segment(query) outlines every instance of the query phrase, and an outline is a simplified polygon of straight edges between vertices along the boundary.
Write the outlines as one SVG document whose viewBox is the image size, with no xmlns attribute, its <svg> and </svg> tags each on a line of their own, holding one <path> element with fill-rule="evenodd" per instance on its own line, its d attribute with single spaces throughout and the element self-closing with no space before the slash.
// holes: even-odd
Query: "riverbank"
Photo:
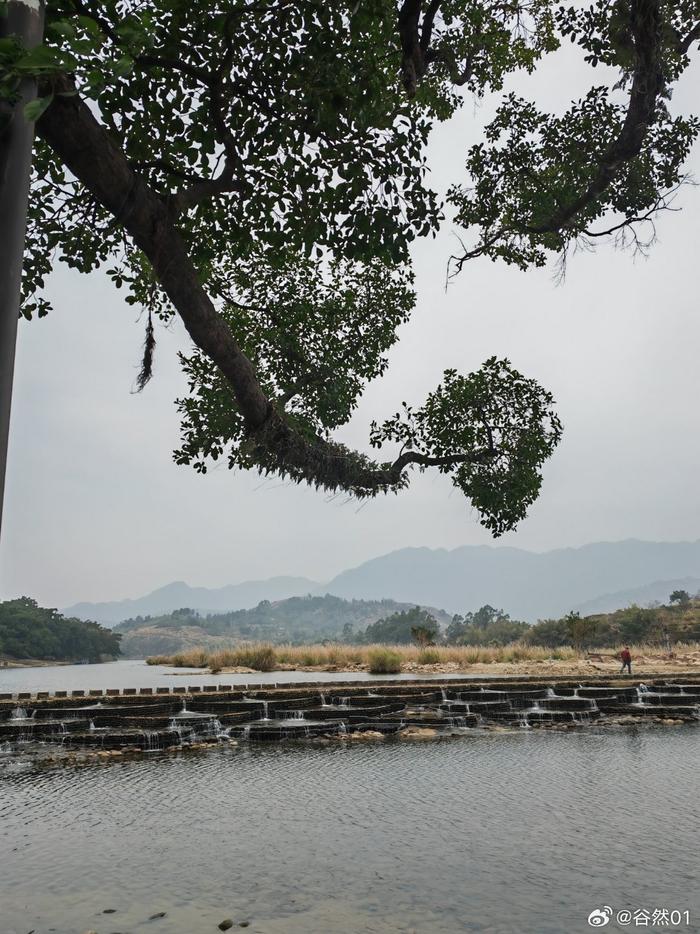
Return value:
<svg viewBox="0 0 700 934">
<path fill-rule="evenodd" d="M 16 669 L 61 666 L 76 664 L 76 662 L 68 661 L 60 661 L 44 659 L 15 659 L 4 657 L 0 657 L 0 669 Z"/>
<path fill-rule="evenodd" d="M 348 646 L 344 645 L 278 646 L 261 644 L 243 646 L 223 651 L 194 650 L 169 656 L 157 656 L 147 659 L 147 664 L 199 669 L 204 673 L 229 673 L 244 674 L 262 672 L 364 672 L 390 674 L 481 674 L 510 676 L 515 675 L 548 677 L 582 675 L 614 675 L 621 668 L 616 649 L 608 649 L 578 653 L 571 646 L 552 649 L 514 644 L 506 646 L 439 646 L 422 648 L 415 646 Z M 672 655 L 656 646 L 643 645 L 631 647 L 634 673 L 675 674 L 700 672 L 700 645 L 675 645 Z"/>
</svg>

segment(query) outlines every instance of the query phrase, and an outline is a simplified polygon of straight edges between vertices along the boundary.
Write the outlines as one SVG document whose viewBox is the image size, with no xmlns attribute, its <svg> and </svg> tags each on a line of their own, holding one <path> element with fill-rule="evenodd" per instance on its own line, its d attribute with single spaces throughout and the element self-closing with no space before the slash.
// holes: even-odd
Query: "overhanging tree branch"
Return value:
<svg viewBox="0 0 700 934">
<path fill-rule="evenodd" d="M 75 91 L 74 85 L 66 77 L 54 80 L 56 96 L 38 124 L 38 132 L 97 201 L 119 221 L 148 259 L 160 283 L 182 319 L 192 339 L 215 363 L 230 383 L 244 419 L 251 429 L 259 428 L 267 418 L 269 405 L 257 381 L 252 365 L 236 342 L 230 329 L 217 312 L 203 288 L 189 257 L 184 242 L 161 199 L 140 176 L 133 171 L 126 158 Z"/>
<path fill-rule="evenodd" d="M 659 95 L 664 85 L 661 50 L 662 44 L 662 26 L 659 0 L 633 0 L 630 4 L 630 29 L 633 40 L 635 61 L 627 111 L 619 134 L 607 149 L 598 163 L 593 177 L 585 191 L 558 210 L 544 223 L 524 228 L 526 232 L 538 234 L 556 232 L 565 227 L 602 194 L 612 183 L 622 166 L 639 155 L 647 133 L 653 121 Z"/>
<path fill-rule="evenodd" d="M 436 456 L 415 451 L 405 451 L 392 463 L 379 463 L 320 436 L 311 437 L 298 431 L 281 411 L 277 411 L 265 396 L 250 361 L 242 351 L 227 323 L 221 318 L 201 284 L 183 240 L 160 197 L 138 175 L 81 98 L 73 93 L 69 96 L 57 96 L 37 124 L 40 135 L 96 200 L 115 216 L 149 260 L 160 283 L 182 319 L 195 345 L 215 363 L 230 385 L 247 427 L 244 448 L 253 466 L 332 490 L 342 489 L 362 497 L 405 486 L 408 481 L 405 471 L 409 466 L 445 468 L 468 464 L 485 464 L 499 452 L 487 449 Z M 74 91 L 74 86 L 64 77 L 54 85 L 64 91 Z"/>
</svg>

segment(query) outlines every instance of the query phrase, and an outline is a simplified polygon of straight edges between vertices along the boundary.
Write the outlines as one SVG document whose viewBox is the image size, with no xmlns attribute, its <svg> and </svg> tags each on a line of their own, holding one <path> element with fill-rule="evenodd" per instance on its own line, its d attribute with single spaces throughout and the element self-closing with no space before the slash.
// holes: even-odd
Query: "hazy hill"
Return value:
<svg viewBox="0 0 700 934">
<path fill-rule="evenodd" d="M 605 595 L 581 604 L 576 607 L 584 616 L 596 614 L 611 613 L 621 608 L 633 605 L 644 607 L 657 603 L 662 604 L 668 603 L 669 595 L 675 590 L 684 590 L 693 596 L 700 591 L 700 577 L 687 577 L 681 579 L 657 581 L 640 587 Z"/>
<path fill-rule="evenodd" d="M 278 600 L 294 596 L 299 596 L 316 591 L 320 584 L 305 578 L 280 576 L 264 580 L 249 581 L 216 589 L 192 587 L 181 581 L 171 583 L 139 598 L 100 603 L 81 602 L 64 609 L 64 615 L 96 621 L 104 625 L 113 626 L 123 620 L 137 616 L 166 614 L 183 607 L 190 607 L 203 614 L 245 609 L 255 606 L 262 600 Z"/>
<path fill-rule="evenodd" d="M 653 600 L 666 601 L 669 591 L 678 588 L 695 592 L 700 584 L 700 542 L 659 543 L 632 540 L 536 553 L 510 547 L 466 546 L 454 549 L 405 548 L 368 561 L 335 577 L 330 583 L 321 585 L 303 577 L 280 577 L 209 589 L 176 582 L 138 599 L 98 604 L 81 603 L 63 610 L 64 614 L 109 625 L 131 617 L 169 613 L 181 607 L 190 607 L 204 614 L 251 608 L 263 600 L 276 601 L 295 596 L 330 593 L 344 598 L 370 600 L 392 599 L 405 604 L 440 607 L 451 613 L 466 613 L 488 603 L 509 613 L 513 618 L 533 622 L 544 617 L 558 617 L 574 608 L 586 613 L 611 611 L 634 602 L 643 604 Z"/>
<path fill-rule="evenodd" d="M 253 608 L 203 617 L 190 610 L 179 610 L 167 615 L 147 618 L 139 617 L 121 622 L 114 631 L 122 636 L 122 653 L 129 657 L 142 657 L 155 654 L 171 653 L 194 647 L 217 648 L 242 642 L 259 641 L 300 644 L 341 638 L 349 625 L 355 634 L 378 620 L 414 607 L 391 600 L 370 601 L 342 599 L 331 595 L 317 596 L 310 595 L 273 602 L 265 600 Z M 430 609 L 431 614 L 445 627 L 451 618 L 441 610 Z"/>
<path fill-rule="evenodd" d="M 342 597 L 373 599 L 389 596 L 396 600 L 427 605 L 438 605 L 451 612 L 465 613 L 487 603 L 503 609 L 515 618 L 532 622 L 545 617 L 557 617 L 601 596 L 643 587 L 654 581 L 676 581 L 683 578 L 700 578 L 700 542 L 663 543 L 630 540 L 616 543 L 600 543 L 539 553 L 508 547 L 464 546 L 453 550 L 420 548 L 403 549 L 372 560 L 339 575 L 325 586 L 328 591 Z M 629 601 L 625 599 L 617 606 L 623 606 Z"/>
</svg>

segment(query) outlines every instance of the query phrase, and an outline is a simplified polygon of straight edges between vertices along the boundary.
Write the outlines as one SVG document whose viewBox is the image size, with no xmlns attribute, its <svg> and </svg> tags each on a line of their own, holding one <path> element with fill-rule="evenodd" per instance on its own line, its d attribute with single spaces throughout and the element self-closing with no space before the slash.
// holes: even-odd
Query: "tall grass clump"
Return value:
<svg viewBox="0 0 700 934">
<path fill-rule="evenodd" d="M 397 673 L 401 671 L 402 663 L 402 657 L 398 652 L 385 648 L 373 648 L 368 651 L 367 658 L 370 673 L 375 674 L 386 674 Z"/>
<path fill-rule="evenodd" d="M 226 667 L 247 667 L 257 671 L 267 672 L 275 670 L 278 660 L 275 648 L 269 644 L 245 644 L 232 649 L 216 651 L 208 655 L 208 664 L 211 669 L 221 670 Z"/>
<path fill-rule="evenodd" d="M 150 657 L 146 659 L 146 663 L 150 665 L 169 665 L 175 667 L 205 668 L 209 666 L 209 653 L 206 649 L 198 648 L 183 651 L 172 655 L 159 655 Z"/>
<path fill-rule="evenodd" d="M 439 650 L 435 648 L 425 648 L 417 654 L 417 663 L 420 665 L 431 665 L 440 663 L 441 657 Z"/>
</svg>

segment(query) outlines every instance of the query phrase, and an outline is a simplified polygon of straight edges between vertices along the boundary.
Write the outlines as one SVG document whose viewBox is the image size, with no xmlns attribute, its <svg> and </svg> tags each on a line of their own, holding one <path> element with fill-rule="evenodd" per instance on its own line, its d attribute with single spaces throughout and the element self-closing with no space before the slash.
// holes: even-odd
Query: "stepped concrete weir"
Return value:
<svg viewBox="0 0 700 934">
<path fill-rule="evenodd" d="M 386 736 L 425 727 L 437 735 L 509 725 L 519 728 L 576 727 L 648 720 L 700 723 L 700 674 L 669 677 L 573 679 L 500 678 L 496 680 L 461 677 L 429 680 L 285 684 L 178 688 L 115 689 L 31 694 L 0 694 L 0 747 L 5 753 L 32 744 L 58 745 L 72 749 L 153 751 L 205 742 L 240 740 L 267 742 L 372 733 Z"/>
</svg>

